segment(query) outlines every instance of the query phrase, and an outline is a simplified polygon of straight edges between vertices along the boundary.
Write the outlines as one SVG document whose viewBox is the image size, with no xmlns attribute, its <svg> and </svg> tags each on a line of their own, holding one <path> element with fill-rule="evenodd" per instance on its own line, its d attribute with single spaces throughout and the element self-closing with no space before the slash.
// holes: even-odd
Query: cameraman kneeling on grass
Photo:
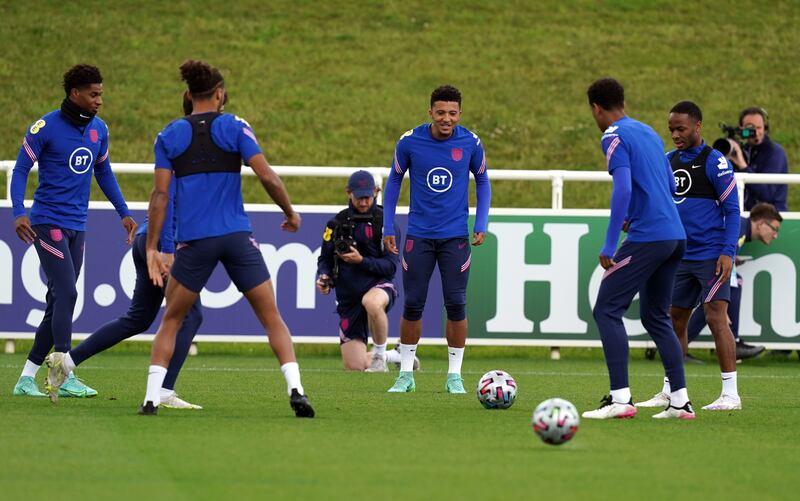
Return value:
<svg viewBox="0 0 800 501">
<path fill-rule="evenodd" d="M 338 213 L 326 226 L 318 266 L 316 285 L 322 294 L 327 294 L 335 287 L 342 357 L 345 369 L 372 372 L 387 372 L 387 354 L 390 362 L 399 362 L 399 353 L 395 351 L 386 352 L 388 321 L 386 312 L 393 306 L 397 293 L 393 280 L 399 257 L 386 251 L 382 244 L 383 209 L 374 202 L 378 191 L 372 175 L 368 171 L 358 170 L 350 176 L 346 190 L 349 198 L 348 208 Z M 371 354 L 367 352 L 368 336 L 370 332 L 373 338 L 374 350 Z"/>
</svg>

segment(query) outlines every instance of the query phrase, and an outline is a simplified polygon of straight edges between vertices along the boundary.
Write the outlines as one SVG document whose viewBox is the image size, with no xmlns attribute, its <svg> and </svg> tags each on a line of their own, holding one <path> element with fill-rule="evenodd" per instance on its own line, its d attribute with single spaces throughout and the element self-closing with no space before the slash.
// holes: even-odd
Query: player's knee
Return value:
<svg viewBox="0 0 800 501">
<path fill-rule="evenodd" d="M 409 321 L 419 321 L 422 317 L 424 306 L 404 305 L 403 318 Z"/>
<path fill-rule="evenodd" d="M 600 322 L 605 320 L 610 319 L 609 311 L 598 303 L 595 306 L 592 311 L 592 315 L 596 322 Z"/>
<path fill-rule="evenodd" d="M 373 314 L 383 312 L 387 301 L 384 293 L 381 292 L 380 295 L 368 293 L 363 296 L 361 301 L 362 305 L 367 311 L 369 313 Z"/>
<path fill-rule="evenodd" d="M 60 302 L 64 302 L 67 304 L 74 305 L 77 301 L 78 293 L 76 288 L 73 283 L 67 286 L 59 288 L 53 292 L 54 296 L 54 299 Z"/>
<path fill-rule="evenodd" d="M 447 314 L 447 319 L 451 321 L 460 321 L 466 318 L 466 304 L 446 304 L 445 306 Z"/>
</svg>

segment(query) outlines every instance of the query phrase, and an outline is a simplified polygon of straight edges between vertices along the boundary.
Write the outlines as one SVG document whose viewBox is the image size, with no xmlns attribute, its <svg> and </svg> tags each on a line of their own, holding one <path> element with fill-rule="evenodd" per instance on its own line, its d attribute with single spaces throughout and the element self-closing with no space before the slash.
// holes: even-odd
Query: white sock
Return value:
<svg viewBox="0 0 800 501">
<path fill-rule="evenodd" d="M 400 372 L 412 372 L 415 354 L 417 348 L 417 344 L 404 344 L 400 343 L 400 349 L 401 363 Z"/>
<path fill-rule="evenodd" d="M 162 387 L 159 391 L 159 396 L 161 401 L 165 400 L 171 396 L 175 394 L 175 391 Z"/>
<path fill-rule="evenodd" d="M 629 387 L 625 387 L 627 388 L 623 388 L 616 390 L 611 390 L 610 392 L 613 402 L 616 403 L 628 404 L 631 400 L 631 392 Z"/>
<path fill-rule="evenodd" d="M 685 387 L 670 393 L 670 405 L 677 408 L 681 408 L 689 401 L 687 389 Z"/>
<path fill-rule="evenodd" d="M 23 370 L 20 377 L 35 377 L 38 370 L 41 366 L 33 363 L 29 360 L 26 360 Z"/>
<path fill-rule="evenodd" d="M 737 379 L 737 371 L 731 372 L 721 372 L 722 384 L 722 394 L 730 396 L 738 396 Z"/>
<path fill-rule="evenodd" d="M 667 395 L 670 395 L 671 391 L 669 379 L 666 377 L 664 377 L 664 381 L 663 385 L 662 392 Z"/>
<path fill-rule="evenodd" d="M 465 348 L 455 348 L 448 345 L 448 357 L 449 361 L 448 374 L 456 374 L 460 375 L 464 352 Z"/>
<path fill-rule="evenodd" d="M 287 383 L 287 393 L 291 396 L 292 389 L 296 389 L 301 395 L 305 395 L 301 382 L 299 367 L 298 362 L 289 362 L 282 365 L 281 370 Z"/>
<path fill-rule="evenodd" d="M 386 354 L 386 359 L 387 363 L 401 363 L 401 356 L 399 351 L 392 349 L 394 350 L 389 350 L 385 352 Z M 413 369 L 413 364 L 412 367 Z"/>
<path fill-rule="evenodd" d="M 155 365 L 149 365 L 146 395 L 143 404 L 149 401 L 153 403 L 154 407 L 160 405 L 160 391 L 167 372 L 167 368 Z"/>
<path fill-rule="evenodd" d="M 379 345 L 379 344 L 373 342 L 373 351 L 374 355 L 384 356 L 385 358 L 387 342 L 383 342 L 385 343 Z"/>
<path fill-rule="evenodd" d="M 70 373 L 71 373 L 76 366 L 69 352 L 67 352 L 63 360 L 63 364 L 65 372 Z"/>
</svg>

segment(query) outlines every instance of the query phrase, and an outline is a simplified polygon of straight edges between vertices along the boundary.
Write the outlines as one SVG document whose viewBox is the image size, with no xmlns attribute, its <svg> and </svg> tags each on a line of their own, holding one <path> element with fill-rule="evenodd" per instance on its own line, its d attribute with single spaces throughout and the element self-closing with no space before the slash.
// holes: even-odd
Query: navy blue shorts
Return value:
<svg viewBox="0 0 800 501">
<path fill-rule="evenodd" d="M 203 289 L 217 264 L 221 262 L 232 281 L 240 292 L 246 292 L 268 280 L 270 276 L 257 243 L 249 232 L 239 232 L 219 236 L 178 243 L 176 249 L 175 260 L 171 270 L 171 276 L 189 290 L 198 293 Z"/>
<path fill-rule="evenodd" d="M 730 302 L 730 278 L 723 281 L 715 272 L 717 259 L 698 261 L 682 260 L 676 273 L 672 299 L 672 305 L 679 308 L 692 309 L 700 304 L 720 300 Z"/>
<path fill-rule="evenodd" d="M 353 340 L 360 340 L 368 345 L 368 339 L 369 333 L 367 312 L 361 302 L 351 304 L 345 304 L 339 303 L 337 306 L 337 312 L 340 316 L 339 329 L 340 344 L 344 344 Z M 385 309 L 388 312 L 393 307 L 397 294 L 394 284 L 391 282 L 381 282 L 371 288 L 378 288 L 384 291 L 390 299 Z"/>
<path fill-rule="evenodd" d="M 466 305 L 466 295 L 471 257 L 471 251 L 468 236 L 443 239 L 419 238 L 408 234 L 405 243 L 401 263 L 403 270 L 404 300 L 404 318 L 413 321 L 420 319 L 426 300 L 430 278 L 435 267 L 438 263 L 445 306 L 449 307 Z"/>
</svg>

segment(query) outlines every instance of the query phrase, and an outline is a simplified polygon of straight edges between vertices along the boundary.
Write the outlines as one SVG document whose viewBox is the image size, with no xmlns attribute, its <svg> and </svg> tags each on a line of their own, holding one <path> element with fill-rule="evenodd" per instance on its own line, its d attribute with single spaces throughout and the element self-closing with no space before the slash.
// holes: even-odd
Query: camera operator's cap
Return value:
<svg viewBox="0 0 800 501">
<path fill-rule="evenodd" d="M 369 197 L 375 196 L 375 182 L 372 174 L 364 170 L 360 170 L 353 173 L 349 178 L 347 188 L 354 194 L 356 198 Z"/>
</svg>

